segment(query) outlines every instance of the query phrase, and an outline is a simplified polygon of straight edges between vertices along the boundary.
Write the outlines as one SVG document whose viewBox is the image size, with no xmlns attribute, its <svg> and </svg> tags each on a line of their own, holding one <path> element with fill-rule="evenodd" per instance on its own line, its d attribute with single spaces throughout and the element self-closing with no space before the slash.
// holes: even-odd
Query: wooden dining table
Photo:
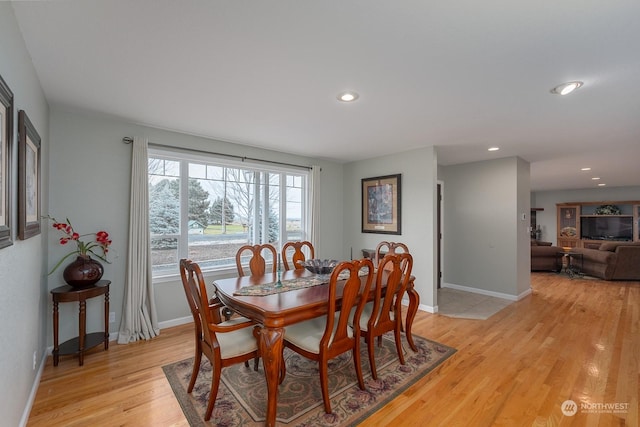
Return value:
<svg viewBox="0 0 640 427">
<path fill-rule="evenodd" d="M 250 286 L 264 287 L 278 280 L 278 273 L 268 273 L 263 276 L 248 276 L 215 280 L 214 284 L 219 298 L 224 304 L 237 313 L 254 321 L 257 325 L 254 330 L 263 361 L 267 387 L 267 409 L 265 425 L 274 427 L 276 420 L 279 379 L 282 357 L 284 331 L 288 325 L 326 315 L 327 311 L 328 283 L 320 285 L 274 293 L 267 295 L 234 295 L 242 288 Z M 414 278 L 412 277 L 406 289 L 409 299 L 409 303 L 404 327 L 408 343 L 413 350 L 417 351 L 411 332 L 412 324 L 419 305 L 419 296 L 414 287 Z M 282 271 L 280 281 L 287 283 L 292 280 L 304 279 L 315 276 L 305 269 Z M 342 298 L 341 285 L 345 282 L 338 282 L 337 297 Z M 373 291 L 368 298 L 373 299 Z"/>
</svg>

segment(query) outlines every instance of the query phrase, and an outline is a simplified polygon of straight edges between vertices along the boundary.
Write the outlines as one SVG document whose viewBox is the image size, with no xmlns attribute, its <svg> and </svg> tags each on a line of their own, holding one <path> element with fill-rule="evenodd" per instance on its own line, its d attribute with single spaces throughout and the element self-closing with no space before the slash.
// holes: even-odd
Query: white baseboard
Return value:
<svg viewBox="0 0 640 427">
<path fill-rule="evenodd" d="M 188 316 L 180 318 L 165 321 L 161 322 L 159 322 L 159 327 L 160 329 L 167 328 L 175 326 L 177 326 L 189 323 L 193 323 L 193 317 L 191 316 Z"/>
<path fill-rule="evenodd" d="M 423 311 L 430 313 L 437 313 L 438 309 L 437 304 L 434 308 L 434 306 L 430 306 L 423 304 L 419 304 L 418 309 L 418 310 Z M 406 296 L 402 301 L 402 305 L 404 306 L 408 306 L 409 304 L 409 300 Z"/>
<path fill-rule="evenodd" d="M 531 294 L 532 293 L 532 289 L 529 287 L 528 289 L 517 296 L 517 299 L 518 301 Z"/>
<path fill-rule="evenodd" d="M 47 357 L 52 349 L 52 346 L 50 351 L 48 348 L 44 352 L 40 361 L 38 369 L 32 385 L 30 393 L 21 418 L 19 426 L 22 427 L 26 427 L 30 414 L 40 382 L 45 365 Z"/>
<path fill-rule="evenodd" d="M 532 293 L 531 288 L 530 288 L 518 295 L 514 295 L 481 289 L 459 285 L 448 283 L 442 283 L 442 287 L 473 293 L 489 296 L 500 298 L 512 301 L 518 301 Z"/>
<path fill-rule="evenodd" d="M 429 313 L 434 314 L 438 312 L 438 306 L 431 306 L 423 304 L 419 304 L 418 309 Z"/>
</svg>

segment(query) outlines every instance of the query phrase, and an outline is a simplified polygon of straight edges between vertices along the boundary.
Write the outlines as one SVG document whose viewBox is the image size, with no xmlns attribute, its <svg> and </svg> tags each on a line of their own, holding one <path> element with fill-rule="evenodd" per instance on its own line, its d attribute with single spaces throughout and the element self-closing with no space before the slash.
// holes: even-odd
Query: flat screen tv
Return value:
<svg viewBox="0 0 640 427">
<path fill-rule="evenodd" d="M 633 238 L 633 217 L 590 216 L 581 218 L 581 239 L 600 240 L 631 241 Z"/>
</svg>

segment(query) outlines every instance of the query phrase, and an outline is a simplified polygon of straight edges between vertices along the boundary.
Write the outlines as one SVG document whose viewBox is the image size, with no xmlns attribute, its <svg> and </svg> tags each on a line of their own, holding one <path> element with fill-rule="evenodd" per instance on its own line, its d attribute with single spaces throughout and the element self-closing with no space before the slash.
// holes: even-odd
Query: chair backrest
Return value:
<svg viewBox="0 0 640 427">
<path fill-rule="evenodd" d="M 193 293 L 190 288 L 187 267 L 192 261 L 185 259 L 181 259 L 179 265 L 180 273 L 183 286 L 190 310 L 194 320 L 196 340 L 199 341 L 202 339 L 202 328 L 199 307 L 200 306 L 199 297 L 195 298 Z"/>
<path fill-rule="evenodd" d="M 203 352 L 210 357 L 214 356 L 220 360 L 220 351 L 218 342 L 214 331 L 217 324 L 213 311 L 209 309 L 209 300 L 204 279 L 202 273 L 198 264 L 186 259 L 180 260 L 181 275 L 184 275 L 183 282 L 191 310 L 194 315 L 194 321 L 199 327 L 202 339 Z"/>
<path fill-rule="evenodd" d="M 284 244 L 282 248 L 282 258 L 285 270 L 305 268 L 297 263 L 307 260 L 306 258 L 304 250 L 306 250 L 310 259 L 315 258 L 315 253 L 313 245 L 308 241 L 291 241 Z M 290 251 L 292 253 L 291 257 L 288 256 Z M 290 258 L 292 262 L 288 262 Z"/>
<path fill-rule="evenodd" d="M 194 263 L 190 260 L 186 259 L 181 259 L 179 263 L 179 267 L 184 291 L 196 326 L 197 334 L 200 334 L 199 329 L 200 331 L 200 301 L 198 300 L 199 296 L 194 300 L 193 294 L 189 287 L 189 274 L 186 267 Z M 212 310 L 212 314 L 214 323 L 218 324 L 222 322 L 222 319 L 220 310 Z M 223 304 L 215 297 L 209 300 L 209 305 L 215 304 L 222 308 Z"/>
<path fill-rule="evenodd" d="M 385 330 L 392 330 L 395 321 L 394 319 L 401 319 L 401 301 L 410 279 L 412 269 L 413 257 L 407 252 L 398 254 L 388 254 L 381 260 L 377 271 L 373 305 L 371 317 L 368 322 L 368 331 Z M 393 311 L 395 318 L 392 320 L 390 315 Z"/>
<path fill-rule="evenodd" d="M 277 252 L 274 246 L 270 244 L 263 244 L 261 245 L 245 245 L 238 250 L 236 254 L 236 264 L 239 276 L 246 276 L 242 263 L 242 257 L 247 253 L 251 254 L 251 257 L 249 261 L 249 275 L 254 276 L 261 276 L 265 274 L 266 270 L 266 260 L 263 255 L 263 251 L 267 251 L 266 253 L 271 255 L 271 260 L 273 264 L 273 272 L 277 272 Z"/>
<path fill-rule="evenodd" d="M 359 319 L 367 300 L 363 295 L 368 295 L 372 284 L 374 268 L 371 260 L 366 259 L 341 262 L 335 267 L 330 278 L 326 328 L 320 343 L 320 349 L 325 351 L 329 356 L 343 353 L 353 348 L 355 339 L 359 339 Z M 338 285 L 343 280 L 339 275 L 345 271 L 349 271 L 349 276 L 344 282 L 344 287 L 341 286 L 342 296 L 339 316 L 336 316 L 336 297 L 339 291 Z M 350 334 L 350 312 L 357 306 L 354 317 L 354 331 Z M 366 273 L 363 277 L 361 271 Z M 364 279 L 364 286 L 361 280 Z"/>
<path fill-rule="evenodd" d="M 409 248 L 403 243 L 399 242 L 395 242 L 381 241 L 376 248 L 374 264 L 378 269 L 381 261 L 385 254 L 409 253 Z"/>
</svg>

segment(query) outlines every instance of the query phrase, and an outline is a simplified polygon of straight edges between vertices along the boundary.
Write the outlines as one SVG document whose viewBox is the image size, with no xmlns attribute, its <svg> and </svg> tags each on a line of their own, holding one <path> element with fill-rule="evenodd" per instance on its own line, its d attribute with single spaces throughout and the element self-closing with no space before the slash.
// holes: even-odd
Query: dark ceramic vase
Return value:
<svg viewBox="0 0 640 427">
<path fill-rule="evenodd" d="M 66 283 L 73 287 L 79 288 L 92 285 L 98 282 L 101 278 L 104 272 L 102 264 L 88 256 L 79 255 L 74 262 L 70 264 L 64 269 L 63 276 Z"/>
</svg>

